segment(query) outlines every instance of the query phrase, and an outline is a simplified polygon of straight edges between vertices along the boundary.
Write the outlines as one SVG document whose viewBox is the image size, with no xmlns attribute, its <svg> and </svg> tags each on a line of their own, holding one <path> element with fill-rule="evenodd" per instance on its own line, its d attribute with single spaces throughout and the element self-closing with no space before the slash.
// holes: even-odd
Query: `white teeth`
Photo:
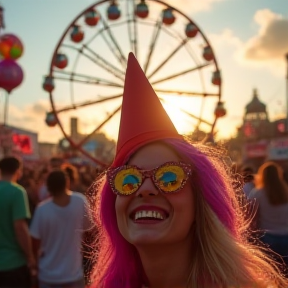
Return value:
<svg viewBox="0 0 288 288">
<path fill-rule="evenodd" d="M 163 219 L 162 215 L 158 212 L 157 214 L 157 218 L 162 219 Z"/>
<path fill-rule="evenodd" d="M 134 218 L 135 220 L 143 218 L 148 218 L 146 217 L 152 218 L 164 220 L 164 218 L 159 212 L 155 211 L 139 211 L 135 213 L 135 217 Z"/>
</svg>

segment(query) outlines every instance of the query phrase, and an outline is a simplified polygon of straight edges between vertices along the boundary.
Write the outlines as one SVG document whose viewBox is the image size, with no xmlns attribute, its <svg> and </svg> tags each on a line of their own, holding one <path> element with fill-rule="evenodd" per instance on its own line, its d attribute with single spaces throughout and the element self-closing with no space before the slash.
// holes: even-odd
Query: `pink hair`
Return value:
<svg viewBox="0 0 288 288">
<path fill-rule="evenodd" d="M 135 247 L 123 238 L 118 229 L 115 208 L 116 195 L 111 190 L 105 177 L 100 193 L 100 200 L 96 209 L 100 234 L 99 241 L 100 248 L 96 265 L 94 270 L 95 288 L 141 288 L 143 284 L 148 284 L 138 253 Z M 195 171 L 192 177 L 193 186 L 200 187 L 205 200 L 218 218 L 233 236 L 237 238 L 237 216 L 230 200 L 229 194 L 231 194 L 229 184 L 226 183 L 225 178 L 215 165 L 215 163 L 191 144 L 185 141 L 176 139 L 166 139 L 162 141 L 169 145 L 185 161 L 189 161 L 195 167 Z"/>
<path fill-rule="evenodd" d="M 210 150 L 210 157 L 201 152 L 194 146 L 186 142 L 174 140 L 167 140 L 166 142 L 172 146 L 178 153 L 181 156 L 193 164 L 196 176 L 194 179 L 197 182 L 192 186 L 200 187 L 205 200 L 222 223 L 230 232 L 232 234 L 237 237 L 238 232 L 237 225 L 237 216 L 231 200 L 231 192 L 233 193 L 231 184 L 226 180 L 227 174 L 223 174 L 224 167 L 220 165 L 220 157 L 214 154 Z M 210 158 L 214 157 L 214 161 Z"/>
</svg>

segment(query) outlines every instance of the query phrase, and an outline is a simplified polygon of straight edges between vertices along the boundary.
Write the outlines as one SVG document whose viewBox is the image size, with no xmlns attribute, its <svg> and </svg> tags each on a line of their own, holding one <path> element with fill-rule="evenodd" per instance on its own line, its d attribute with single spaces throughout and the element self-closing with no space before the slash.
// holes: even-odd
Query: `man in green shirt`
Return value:
<svg viewBox="0 0 288 288">
<path fill-rule="evenodd" d="M 21 287 L 26 288 L 30 287 L 30 270 L 35 268 L 35 261 L 33 255 L 31 241 L 28 228 L 27 221 L 30 217 L 29 207 L 27 194 L 24 188 L 16 183 L 21 176 L 22 172 L 22 164 L 16 157 L 5 157 L 0 162 L 0 172 L 1 176 L 0 185 L 0 288 L 5 287 Z"/>
</svg>

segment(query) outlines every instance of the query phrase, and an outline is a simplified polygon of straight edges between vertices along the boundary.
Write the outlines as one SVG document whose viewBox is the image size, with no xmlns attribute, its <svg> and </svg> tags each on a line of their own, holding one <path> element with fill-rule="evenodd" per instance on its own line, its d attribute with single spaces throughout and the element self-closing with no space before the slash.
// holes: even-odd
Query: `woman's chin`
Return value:
<svg viewBox="0 0 288 288">
<path fill-rule="evenodd" d="M 128 241 L 133 245 L 136 247 L 139 246 L 144 246 L 148 245 L 152 246 L 157 245 L 164 244 L 166 239 L 165 235 L 157 233 L 150 233 L 146 231 L 144 232 L 139 231 L 136 233 L 132 233 L 130 236 Z"/>
</svg>

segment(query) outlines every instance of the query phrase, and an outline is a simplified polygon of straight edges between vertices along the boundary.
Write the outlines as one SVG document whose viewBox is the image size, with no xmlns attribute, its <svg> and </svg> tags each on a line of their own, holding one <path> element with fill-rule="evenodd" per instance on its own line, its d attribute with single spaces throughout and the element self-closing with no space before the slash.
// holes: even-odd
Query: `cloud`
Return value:
<svg viewBox="0 0 288 288">
<path fill-rule="evenodd" d="M 231 29 L 226 28 L 220 33 L 222 34 L 210 34 L 208 38 L 212 44 L 213 48 L 215 45 L 217 49 L 222 50 L 223 48 L 232 47 L 237 50 L 243 48 L 243 42 L 235 35 Z"/>
<path fill-rule="evenodd" d="M 44 104 L 43 100 L 42 102 L 38 102 L 34 103 L 32 107 L 31 108 L 34 113 L 38 115 L 45 115 L 45 113 L 47 112 L 47 108 L 48 109 L 51 109 L 49 105 L 49 108 L 48 107 L 47 102 L 46 100 Z"/>
<path fill-rule="evenodd" d="M 41 142 L 45 142 L 56 143 L 60 139 L 64 137 L 58 125 L 54 127 L 48 127 L 45 121 L 46 116 L 46 112 L 51 111 L 51 106 L 49 101 L 42 99 L 34 103 L 28 104 L 20 107 L 11 103 L 9 106 L 7 124 L 19 128 L 38 133 L 38 140 Z M 63 114 L 58 114 L 59 119 L 65 131 L 69 136 L 70 132 L 70 119 L 75 116 L 79 119 L 78 128 L 80 133 L 91 133 L 99 123 L 103 120 L 98 118 L 99 114 L 96 118 L 93 113 L 87 113 L 87 109 L 83 112 L 79 111 L 77 115 L 73 109 L 70 111 L 68 111 Z M 62 106 L 67 106 L 60 102 L 57 104 L 61 107 Z"/>
<path fill-rule="evenodd" d="M 220 56 L 220 63 L 224 61 L 229 54 L 236 62 L 235 64 L 257 70 L 264 69 L 268 70 L 278 77 L 282 77 L 286 66 L 285 55 L 288 51 L 288 19 L 285 19 L 281 16 L 274 13 L 267 9 L 258 11 L 254 14 L 254 21 L 259 27 L 255 36 L 252 37 L 245 42 L 241 39 L 230 29 L 226 28 L 221 33 L 207 35 L 214 48 L 217 58 Z"/>
<path fill-rule="evenodd" d="M 199 1 L 183 0 L 167 0 L 166 3 L 185 12 L 187 11 L 191 12 L 191 11 L 195 12 L 211 10 L 214 3 L 219 2 L 226 1 L 224 0 L 203 0 Z"/>
<path fill-rule="evenodd" d="M 257 35 L 253 37 L 246 42 L 244 46 L 244 57 L 248 60 L 256 61 L 279 60 L 283 60 L 285 55 L 288 51 L 288 20 L 279 15 L 274 13 L 267 9 L 257 11 L 254 17 L 254 21 L 259 25 L 259 29 Z"/>
<path fill-rule="evenodd" d="M 47 142 L 56 142 L 59 138 L 63 137 L 60 130 L 57 126 L 52 128 L 48 127 L 45 122 L 46 112 L 51 110 L 49 101 L 43 100 L 39 100 L 32 104 L 28 104 L 23 107 L 19 107 L 15 105 L 11 104 L 9 106 L 7 123 L 12 126 L 34 132 L 38 132 L 38 140 L 46 142 L 48 138 L 50 140 Z"/>
</svg>

